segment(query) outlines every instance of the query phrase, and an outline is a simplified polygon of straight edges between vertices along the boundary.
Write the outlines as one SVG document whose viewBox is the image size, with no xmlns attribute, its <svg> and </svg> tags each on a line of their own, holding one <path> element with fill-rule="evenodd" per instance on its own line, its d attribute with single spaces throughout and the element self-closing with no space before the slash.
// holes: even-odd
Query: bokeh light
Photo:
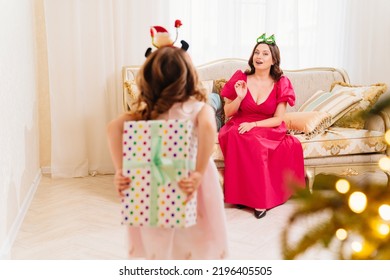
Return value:
<svg viewBox="0 0 390 280">
<path fill-rule="evenodd" d="M 361 252 L 363 248 L 363 247 L 362 243 L 358 241 L 353 241 L 355 242 L 352 242 L 351 246 L 353 250 L 353 251 L 357 252 Z"/>
<path fill-rule="evenodd" d="M 336 233 L 336 237 L 340 240 L 345 240 L 347 238 L 348 234 L 346 230 L 342 228 L 341 228 L 337 230 Z"/>
<path fill-rule="evenodd" d="M 365 194 L 361 192 L 354 192 L 350 195 L 348 203 L 349 205 L 349 206 L 353 212 L 358 213 L 360 213 L 364 211 L 367 205 L 367 198 Z"/>
<path fill-rule="evenodd" d="M 344 179 L 340 179 L 336 182 L 335 186 L 336 190 L 341 193 L 343 193 L 343 194 L 348 192 L 350 188 L 350 184 L 349 181 L 348 181 Z"/>
<path fill-rule="evenodd" d="M 380 168 L 385 171 L 389 171 L 390 169 L 390 158 L 386 157 L 382 157 L 379 161 L 378 163 Z"/>
<path fill-rule="evenodd" d="M 389 146 L 390 144 L 390 130 L 387 130 L 385 134 L 385 140 Z"/>
<path fill-rule="evenodd" d="M 390 205 L 386 204 L 384 204 L 380 206 L 378 210 L 380 217 L 384 220 L 389 221 L 390 219 Z"/>
<path fill-rule="evenodd" d="M 388 235 L 390 231 L 390 229 L 389 225 L 385 224 L 380 224 L 377 229 L 380 234 L 384 236 Z"/>
</svg>

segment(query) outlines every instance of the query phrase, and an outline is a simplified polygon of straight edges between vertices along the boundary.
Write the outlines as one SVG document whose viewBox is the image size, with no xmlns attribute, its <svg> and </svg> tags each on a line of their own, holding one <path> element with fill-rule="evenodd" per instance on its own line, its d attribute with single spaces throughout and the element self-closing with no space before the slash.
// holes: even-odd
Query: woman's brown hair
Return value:
<svg viewBox="0 0 390 280">
<path fill-rule="evenodd" d="M 153 52 L 149 55 L 137 74 L 136 81 L 140 94 L 135 107 L 136 108 L 135 115 L 136 119 L 150 120 L 155 119 L 160 115 L 168 111 L 174 103 L 187 101 L 191 96 L 200 101 L 206 101 L 206 95 L 204 90 L 200 85 L 198 75 L 188 54 L 182 49 L 174 47 L 163 47 Z"/>
<path fill-rule="evenodd" d="M 273 81 L 278 81 L 283 74 L 283 72 L 281 68 L 280 67 L 280 60 L 281 62 L 280 56 L 280 52 L 278 46 L 275 44 L 267 44 L 269 46 L 272 57 L 273 63 L 275 63 L 271 66 L 270 73 L 271 77 L 275 80 Z M 244 72 L 248 75 L 251 75 L 255 73 L 255 68 L 253 62 L 253 57 L 257 47 L 260 44 L 266 44 L 265 42 L 260 42 L 255 45 L 253 49 L 250 57 L 248 61 L 248 66 L 249 64 L 250 68 Z"/>
</svg>

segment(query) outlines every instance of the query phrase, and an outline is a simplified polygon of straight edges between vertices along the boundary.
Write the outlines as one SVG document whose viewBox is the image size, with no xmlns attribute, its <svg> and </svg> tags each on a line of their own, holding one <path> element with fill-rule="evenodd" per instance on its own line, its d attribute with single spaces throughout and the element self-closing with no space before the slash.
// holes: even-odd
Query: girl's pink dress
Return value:
<svg viewBox="0 0 390 280">
<path fill-rule="evenodd" d="M 222 189 L 219 182 L 217 170 L 213 160 L 211 158 L 204 174 L 204 177 L 197 193 L 197 224 L 188 228 L 182 229 L 170 229 L 146 227 L 128 227 L 129 257 L 134 258 L 159 259 L 226 259 L 228 251 L 226 219 L 224 210 L 223 195 Z M 184 103 L 177 103 L 170 109 L 168 113 L 161 115 L 159 119 L 191 119 L 197 128 L 196 118 L 197 114 L 205 104 L 192 98 Z"/>
<path fill-rule="evenodd" d="M 240 123 L 259 121 L 273 116 L 279 102 L 286 102 L 292 107 L 295 102 L 295 94 L 288 77 L 282 76 L 274 85 L 272 92 L 264 102 L 257 105 L 249 91 L 242 101 L 238 111 L 221 129 L 219 133 L 219 143 L 224 156 L 225 168 L 224 177 L 225 203 L 239 204 L 258 209 L 269 209 L 284 203 L 289 199 L 293 192 L 291 188 L 292 184 L 298 184 L 304 186 L 305 181 L 304 172 L 304 163 L 302 146 L 298 139 L 288 134 L 284 121 L 277 127 L 256 127 L 243 134 L 239 134 L 238 129 Z M 239 70 L 231 77 L 222 90 L 221 95 L 233 101 L 237 96 L 233 86 L 237 80 L 247 81 L 247 75 Z"/>
</svg>

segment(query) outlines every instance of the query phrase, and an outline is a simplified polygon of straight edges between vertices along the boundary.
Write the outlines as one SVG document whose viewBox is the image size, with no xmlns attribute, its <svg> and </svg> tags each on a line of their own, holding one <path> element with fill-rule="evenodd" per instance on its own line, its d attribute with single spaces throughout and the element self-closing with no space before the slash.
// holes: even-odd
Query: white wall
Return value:
<svg viewBox="0 0 390 280">
<path fill-rule="evenodd" d="M 9 257 L 9 250 L 15 238 L 30 201 L 40 180 L 39 151 L 38 106 L 36 63 L 33 10 L 33 1 L 29 0 L 0 0 L 0 123 L 1 134 L 0 139 L 0 259 Z"/>
</svg>

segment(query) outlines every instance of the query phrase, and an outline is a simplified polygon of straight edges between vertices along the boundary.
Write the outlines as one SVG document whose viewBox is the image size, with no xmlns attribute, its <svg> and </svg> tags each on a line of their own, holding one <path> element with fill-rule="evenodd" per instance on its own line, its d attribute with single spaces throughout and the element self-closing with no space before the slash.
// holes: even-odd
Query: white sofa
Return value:
<svg viewBox="0 0 390 280">
<path fill-rule="evenodd" d="M 389 150 L 384 139 L 384 134 L 390 126 L 390 115 L 385 112 L 380 113 L 366 120 L 363 128 L 347 128 L 331 126 L 321 133 L 309 139 L 303 134 L 294 135 L 301 141 L 304 151 L 305 168 L 308 187 L 312 191 L 314 179 L 317 174 L 324 173 L 330 173 L 343 176 L 354 176 L 363 172 L 379 170 L 378 161 L 383 157 L 390 154 Z M 333 83 L 338 82 L 350 83 L 349 78 L 346 72 L 341 69 L 323 67 L 288 71 L 284 69 L 284 74 L 291 80 L 297 96 L 296 105 L 288 108 L 288 112 L 296 111 L 303 103 L 320 90 L 329 91 Z M 214 81 L 214 87 L 213 91 L 218 91 L 215 87 L 222 79 L 228 80 L 237 69 L 244 70 L 248 68 L 247 60 L 231 58 L 214 61 L 197 67 L 201 81 Z M 123 99 L 124 109 L 127 110 L 132 99 L 136 97 L 136 90 L 134 78 L 140 66 L 124 66 L 123 71 Z M 222 176 L 224 167 L 223 157 L 217 142 L 213 157 Z"/>
</svg>

